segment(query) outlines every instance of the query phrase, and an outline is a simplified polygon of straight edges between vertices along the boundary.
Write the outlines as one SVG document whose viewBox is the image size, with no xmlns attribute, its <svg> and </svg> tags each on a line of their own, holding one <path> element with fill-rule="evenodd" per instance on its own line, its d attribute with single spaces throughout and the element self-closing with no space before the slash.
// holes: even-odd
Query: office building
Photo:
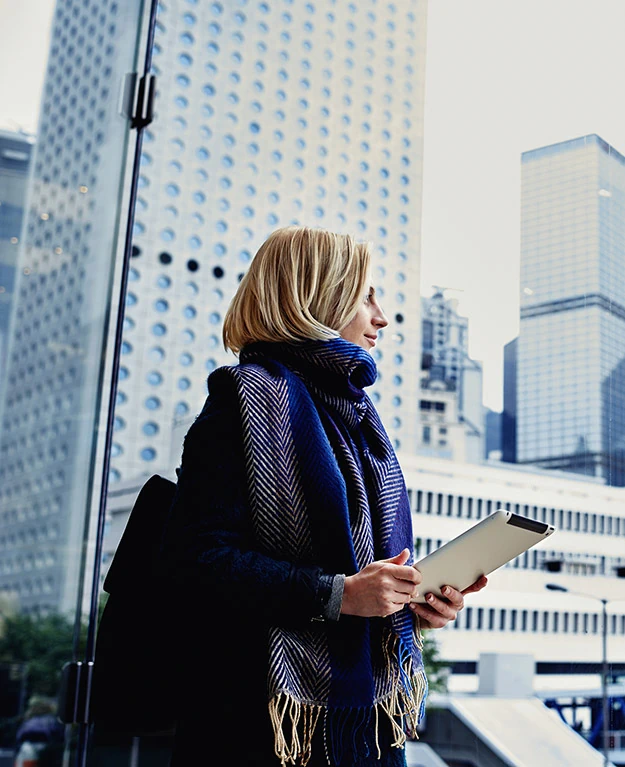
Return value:
<svg viewBox="0 0 625 767">
<path fill-rule="evenodd" d="M 118 251 L 118 233 L 123 233 L 126 218 L 122 211 L 129 133 L 128 117 L 120 113 L 120 93 L 126 74 L 136 69 L 143 5 L 139 0 L 125 2 L 76 0 L 57 3 L 51 26 L 49 56 L 43 86 L 37 139 L 32 156 L 22 237 L 18 247 L 16 279 L 10 304 L 10 332 L 5 365 L 0 371 L 0 590 L 17 598 L 22 612 L 61 610 L 69 615 L 75 608 L 84 566 L 91 551 L 85 540 L 85 524 L 98 483 L 94 459 L 102 394 L 104 347 L 110 308 L 112 277 Z"/>
<path fill-rule="evenodd" d="M 206 393 L 206 377 L 217 367 L 236 360 L 222 349 L 221 328 L 227 305 L 256 250 L 273 229 L 292 224 L 317 226 L 371 240 L 375 247 L 374 281 L 391 324 L 375 352 L 381 376 L 373 394 L 393 442 L 402 449 L 414 450 L 418 412 L 419 304 L 409 298 L 418 294 L 423 125 L 423 99 L 426 3 L 413 1 L 377 6 L 321 2 L 289 7 L 261 3 L 232 7 L 216 2 L 192 6 L 185 2 L 168 2 L 159 15 L 154 62 L 158 77 L 157 118 L 145 143 L 137 216 L 112 466 L 112 480 L 127 480 L 163 462 L 168 453 L 173 419 L 200 412 Z"/>
<path fill-rule="evenodd" d="M 484 457 L 488 458 L 501 460 L 502 450 L 502 413 L 485 408 L 485 450 Z"/>
<path fill-rule="evenodd" d="M 614 485 L 625 485 L 625 382 L 623 372 L 625 356 L 625 158 L 597 135 L 588 135 L 522 154 L 521 305 L 521 323 L 517 357 L 517 461 L 599 477 Z"/>
<path fill-rule="evenodd" d="M 503 400 L 503 410 L 501 420 L 501 439 L 502 461 L 510 463 L 516 463 L 516 433 L 517 411 L 517 354 L 518 338 L 515 338 L 504 346 Z"/>
<path fill-rule="evenodd" d="M 456 459 L 478 463 L 484 458 L 485 442 L 485 415 L 482 397 L 482 364 L 470 358 L 468 351 L 468 319 L 458 314 L 457 300 L 445 298 L 443 288 L 436 288 L 432 297 L 422 297 L 422 368 L 427 374 L 421 378 L 420 414 L 427 413 L 430 409 L 425 392 L 443 391 L 453 392 L 456 402 L 453 408 L 445 407 L 449 412 L 456 411 L 455 420 L 463 425 L 465 448 L 459 452 L 465 457 Z M 426 443 L 422 430 L 420 435 L 420 448 Z M 421 424 L 421 430 L 425 427 L 427 433 L 428 424 Z"/>
<path fill-rule="evenodd" d="M 33 149 L 34 137 L 27 134 L 0 129 L 0 371 L 5 368 L 9 326 L 10 306 L 13 299 L 18 251 L 25 205 L 30 157 Z"/>
</svg>

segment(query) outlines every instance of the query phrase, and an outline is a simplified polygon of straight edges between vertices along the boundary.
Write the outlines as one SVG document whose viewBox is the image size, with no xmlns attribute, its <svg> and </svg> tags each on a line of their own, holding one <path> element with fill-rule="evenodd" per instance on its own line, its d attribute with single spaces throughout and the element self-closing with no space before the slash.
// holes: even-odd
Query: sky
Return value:
<svg viewBox="0 0 625 767">
<path fill-rule="evenodd" d="M 432 284 L 449 288 L 447 295 L 459 299 L 459 311 L 469 317 L 470 355 L 484 363 L 484 403 L 491 408 L 501 410 L 503 345 L 518 334 L 519 298 L 520 162 L 521 152 L 594 132 L 625 154 L 625 101 L 623 97 L 625 0 L 429 0 L 426 81 L 422 251 L 422 293 L 430 294 Z M 36 130 L 39 100 L 47 53 L 49 29 L 54 3 L 50 0 L 0 0 L 0 128 Z"/>
</svg>

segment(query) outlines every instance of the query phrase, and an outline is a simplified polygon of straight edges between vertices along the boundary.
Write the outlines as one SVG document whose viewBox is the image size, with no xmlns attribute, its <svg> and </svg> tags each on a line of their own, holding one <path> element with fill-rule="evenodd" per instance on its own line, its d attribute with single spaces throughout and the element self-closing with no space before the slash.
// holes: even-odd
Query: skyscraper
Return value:
<svg viewBox="0 0 625 767">
<path fill-rule="evenodd" d="M 503 392 L 503 409 L 501 421 L 501 436 L 502 462 L 516 463 L 517 449 L 516 445 L 517 413 L 517 357 L 518 337 L 505 344 L 504 349 Z"/>
<path fill-rule="evenodd" d="M 426 2 L 406 0 L 394 4 L 311 2 L 296 6 L 285 3 L 191 3 L 178 0 L 162 7 L 157 26 L 154 69 L 158 77 L 157 115 L 144 150 L 137 215 L 112 464 L 112 480 L 129 479 L 168 460 L 173 418 L 198 413 L 206 395 L 206 377 L 215 367 L 236 362 L 221 346 L 221 326 L 228 303 L 256 250 L 273 229 L 292 224 L 318 226 L 372 240 L 375 246 L 374 281 L 391 324 L 376 352 L 381 377 L 373 394 L 392 439 L 400 450 L 414 450 L 418 404 L 419 342 L 419 283 Z"/>
<path fill-rule="evenodd" d="M 26 198 L 26 190 L 30 158 L 34 141 L 34 137 L 22 133 L 0 130 L 0 370 L 4 369 L 8 337 L 8 329 L 10 310 L 10 303 L 13 297 L 18 250 Z"/>
<path fill-rule="evenodd" d="M 523 153 L 522 160 L 521 327 L 518 345 L 517 389 L 517 461 L 603 477 L 609 484 L 625 485 L 625 378 L 623 374 L 625 355 L 625 158 L 597 135 L 590 135 Z"/>
<path fill-rule="evenodd" d="M 426 377 L 422 379 L 422 389 L 437 388 L 431 384 L 436 381 L 443 382 L 448 390 L 454 392 L 456 400 L 455 407 L 459 423 L 463 426 L 465 446 L 463 460 L 480 463 L 484 458 L 485 440 L 485 415 L 482 393 L 482 365 L 468 355 L 468 319 L 457 312 L 457 300 L 445 298 L 442 288 L 437 288 L 432 297 L 421 297 L 422 310 L 423 366 L 428 372 Z"/>
<path fill-rule="evenodd" d="M 58 0 L 52 22 L 50 48 L 24 216 L 23 235 L 17 258 L 17 278 L 12 297 L 6 367 L 0 368 L 0 589 L 17 595 L 22 611 L 71 610 L 76 603 L 85 551 L 84 534 L 94 482 L 93 459 L 97 435 L 106 325 L 110 306 L 112 274 L 116 256 L 129 133 L 128 117 L 120 113 L 120 92 L 126 73 L 135 71 L 143 2 L 136 0 L 120 3 L 113 0 Z"/>
</svg>

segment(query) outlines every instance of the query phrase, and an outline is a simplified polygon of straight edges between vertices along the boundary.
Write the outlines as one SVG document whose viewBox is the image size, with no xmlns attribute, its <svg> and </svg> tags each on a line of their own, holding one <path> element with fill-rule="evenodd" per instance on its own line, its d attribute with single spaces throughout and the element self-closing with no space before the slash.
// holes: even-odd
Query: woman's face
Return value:
<svg viewBox="0 0 625 767">
<path fill-rule="evenodd" d="M 388 321 L 377 301 L 374 287 L 369 287 L 366 295 L 356 315 L 340 333 L 341 337 L 350 342 L 360 346 L 369 352 L 375 347 L 378 331 L 388 325 Z"/>
</svg>

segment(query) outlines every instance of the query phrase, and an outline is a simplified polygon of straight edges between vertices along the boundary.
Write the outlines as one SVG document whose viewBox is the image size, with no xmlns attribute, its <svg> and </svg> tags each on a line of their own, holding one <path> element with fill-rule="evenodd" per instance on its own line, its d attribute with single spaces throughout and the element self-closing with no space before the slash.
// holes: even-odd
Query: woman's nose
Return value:
<svg viewBox="0 0 625 767">
<path fill-rule="evenodd" d="M 373 320 L 374 324 L 379 328 L 385 328 L 389 323 L 388 319 L 385 314 L 381 307 L 378 306 L 378 310 Z"/>
</svg>

